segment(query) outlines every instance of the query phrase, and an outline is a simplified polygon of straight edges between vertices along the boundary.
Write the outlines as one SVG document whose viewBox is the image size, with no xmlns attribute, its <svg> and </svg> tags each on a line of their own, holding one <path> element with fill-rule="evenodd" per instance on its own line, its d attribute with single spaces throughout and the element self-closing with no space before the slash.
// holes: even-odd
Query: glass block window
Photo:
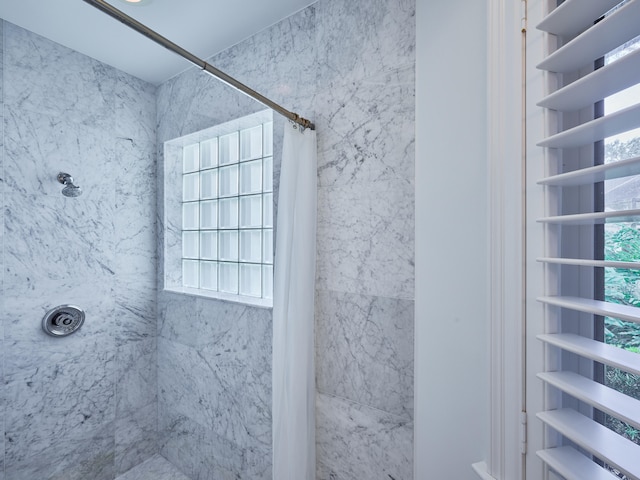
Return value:
<svg viewBox="0 0 640 480">
<path fill-rule="evenodd" d="M 169 259 L 165 260 L 165 288 L 172 289 L 181 288 L 220 293 L 221 298 L 235 295 L 269 300 L 273 298 L 273 128 L 270 111 L 268 116 L 263 112 L 165 143 L 165 174 L 173 168 L 174 184 L 180 184 L 180 198 L 170 192 L 177 204 L 174 208 L 165 191 L 166 222 L 179 224 L 180 232 L 179 238 L 171 237 L 172 233 L 165 231 L 165 255 L 179 254 L 182 271 L 171 273 L 172 267 L 180 267 Z M 180 241 L 181 251 L 173 246 Z M 173 162 L 173 166 L 167 167 L 167 162 Z"/>
</svg>

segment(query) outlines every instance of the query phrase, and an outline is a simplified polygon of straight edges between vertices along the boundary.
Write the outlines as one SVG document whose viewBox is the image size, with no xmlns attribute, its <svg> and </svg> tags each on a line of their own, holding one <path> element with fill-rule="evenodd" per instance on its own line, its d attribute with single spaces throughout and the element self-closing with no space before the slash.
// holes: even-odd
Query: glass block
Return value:
<svg viewBox="0 0 640 480">
<path fill-rule="evenodd" d="M 196 260 L 183 260 L 182 265 L 182 272 L 183 286 L 187 287 L 198 288 L 199 286 L 199 262 Z"/>
<path fill-rule="evenodd" d="M 183 147 L 183 173 L 188 173 L 196 171 L 199 169 L 199 144 L 194 144 Z"/>
<path fill-rule="evenodd" d="M 197 230 L 199 227 L 199 205 L 197 201 L 192 203 L 182 203 L 182 228 L 185 230 Z"/>
<path fill-rule="evenodd" d="M 238 198 L 219 199 L 219 228 L 223 229 L 234 228 L 238 227 Z"/>
<path fill-rule="evenodd" d="M 240 197 L 240 228 L 260 228 L 262 224 L 261 212 L 262 208 L 262 195 L 254 195 L 252 196 Z"/>
<path fill-rule="evenodd" d="M 263 140 L 264 144 L 263 151 L 263 156 L 273 156 L 273 124 L 274 123 L 271 122 L 263 124 Z"/>
<path fill-rule="evenodd" d="M 188 232 L 184 231 L 182 235 L 182 258 L 190 258 L 197 259 L 199 255 L 199 235 L 197 231 Z"/>
<path fill-rule="evenodd" d="M 240 165 L 240 194 L 262 193 L 262 160 L 257 160 L 244 163 Z"/>
<path fill-rule="evenodd" d="M 271 192 L 273 189 L 273 160 L 272 156 L 267 158 L 264 158 L 263 163 L 263 191 L 267 192 Z"/>
<path fill-rule="evenodd" d="M 262 297 L 261 272 L 261 265 L 240 264 L 240 277 L 239 281 L 240 289 L 240 294 L 249 296 L 258 297 Z"/>
<path fill-rule="evenodd" d="M 200 258 L 206 260 L 217 260 L 218 250 L 218 236 L 217 232 L 206 231 L 202 231 L 200 234 Z"/>
<path fill-rule="evenodd" d="M 220 168 L 219 171 L 219 194 L 221 197 L 237 195 L 238 193 L 238 165 L 228 167 Z"/>
<path fill-rule="evenodd" d="M 262 263 L 269 264 L 273 264 L 273 230 L 263 230 L 263 236 L 262 234 L 263 239 L 262 258 L 263 258 Z"/>
<path fill-rule="evenodd" d="M 262 256 L 262 234 L 261 230 L 240 230 L 240 251 L 239 260 L 243 262 L 260 263 Z"/>
<path fill-rule="evenodd" d="M 263 295 L 262 293 L 263 298 L 273 299 L 273 267 L 265 265 L 262 268 L 262 279 Z"/>
<path fill-rule="evenodd" d="M 263 195 L 263 220 L 262 220 L 264 228 L 273 228 L 273 193 Z"/>
<path fill-rule="evenodd" d="M 238 162 L 239 150 L 238 140 L 239 138 L 238 131 L 230 134 L 219 137 L 219 165 L 225 165 Z"/>
<path fill-rule="evenodd" d="M 218 201 L 214 200 L 209 201 L 204 201 L 200 202 L 200 229 L 217 229 L 218 217 L 217 207 Z"/>
<path fill-rule="evenodd" d="M 218 264 L 214 262 L 200 262 L 200 288 L 210 290 L 216 291 L 218 288 Z"/>
<path fill-rule="evenodd" d="M 200 199 L 208 199 L 217 198 L 218 182 L 218 169 L 213 169 L 200 172 Z"/>
<path fill-rule="evenodd" d="M 200 142 L 200 170 L 204 169 L 216 167 L 218 164 L 218 141 L 217 137 L 212 139 Z"/>
<path fill-rule="evenodd" d="M 183 175 L 183 201 L 193 201 L 199 199 L 199 173 L 194 173 L 192 174 L 187 174 Z"/>
<path fill-rule="evenodd" d="M 224 292 L 236 294 L 238 293 L 238 264 L 232 263 L 219 263 L 219 282 L 218 287 L 219 291 Z"/>
<path fill-rule="evenodd" d="M 262 134 L 262 125 L 240 131 L 240 161 L 256 159 L 262 157 L 262 149 L 263 145 Z"/>
<path fill-rule="evenodd" d="M 218 239 L 219 241 L 219 259 L 226 261 L 238 261 L 238 231 L 220 231 Z"/>
</svg>

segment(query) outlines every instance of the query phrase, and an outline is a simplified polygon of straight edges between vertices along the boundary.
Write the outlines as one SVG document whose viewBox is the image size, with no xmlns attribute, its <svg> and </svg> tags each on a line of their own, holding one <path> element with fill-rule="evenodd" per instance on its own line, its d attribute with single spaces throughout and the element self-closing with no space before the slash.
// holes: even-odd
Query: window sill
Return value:
<svg viewBox="0 0 640 480">
<path fill-rule="evenodd" d="M 472 467 L 480 479 L 485 480 L 496 480 L 495 477 L 491 476 L 487 471 L 487 466 L 485 462 L 480 462 L 472 465 Z"/>
<path fill-rule="evenodd" d="M 259 298 L 225 293 L 186 287 L 165 287 L 163 291 L 191 296 L 213 299 L 250 306 L 260 308 L 269 309 L 273 309 L 273 301 L 270 299 Z"/>
</svg>

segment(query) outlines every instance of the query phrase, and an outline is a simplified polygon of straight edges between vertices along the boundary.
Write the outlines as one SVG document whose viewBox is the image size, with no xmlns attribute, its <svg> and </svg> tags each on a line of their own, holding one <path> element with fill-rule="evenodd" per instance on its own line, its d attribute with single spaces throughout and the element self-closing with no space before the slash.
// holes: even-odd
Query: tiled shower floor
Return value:
<svg viewBox="0 0 640 480">
<path fill-rule="evenodd" d="M 190 480 L 170 463 L 160 455 L 154 455 L 154 456 L 120 476 L 115 479 L 117 480 Z"/>
</svg>

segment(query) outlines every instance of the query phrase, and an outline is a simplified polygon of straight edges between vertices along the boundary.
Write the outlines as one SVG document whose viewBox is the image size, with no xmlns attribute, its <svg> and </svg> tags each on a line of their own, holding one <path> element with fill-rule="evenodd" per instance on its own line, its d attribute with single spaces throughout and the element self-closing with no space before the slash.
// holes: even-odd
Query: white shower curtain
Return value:
<svg viewBox="0 0 640 480">
<path fill-rule="evenodd" d="M 302 130 L 287 124 L 285 130 L 280 180 L 277 218 L 273 321 L 273 480 L 315 480 L 315 416 L 314 309 L 316 242 L 317 175 L 316 134 L 310 129 Z"/>
</svg>

